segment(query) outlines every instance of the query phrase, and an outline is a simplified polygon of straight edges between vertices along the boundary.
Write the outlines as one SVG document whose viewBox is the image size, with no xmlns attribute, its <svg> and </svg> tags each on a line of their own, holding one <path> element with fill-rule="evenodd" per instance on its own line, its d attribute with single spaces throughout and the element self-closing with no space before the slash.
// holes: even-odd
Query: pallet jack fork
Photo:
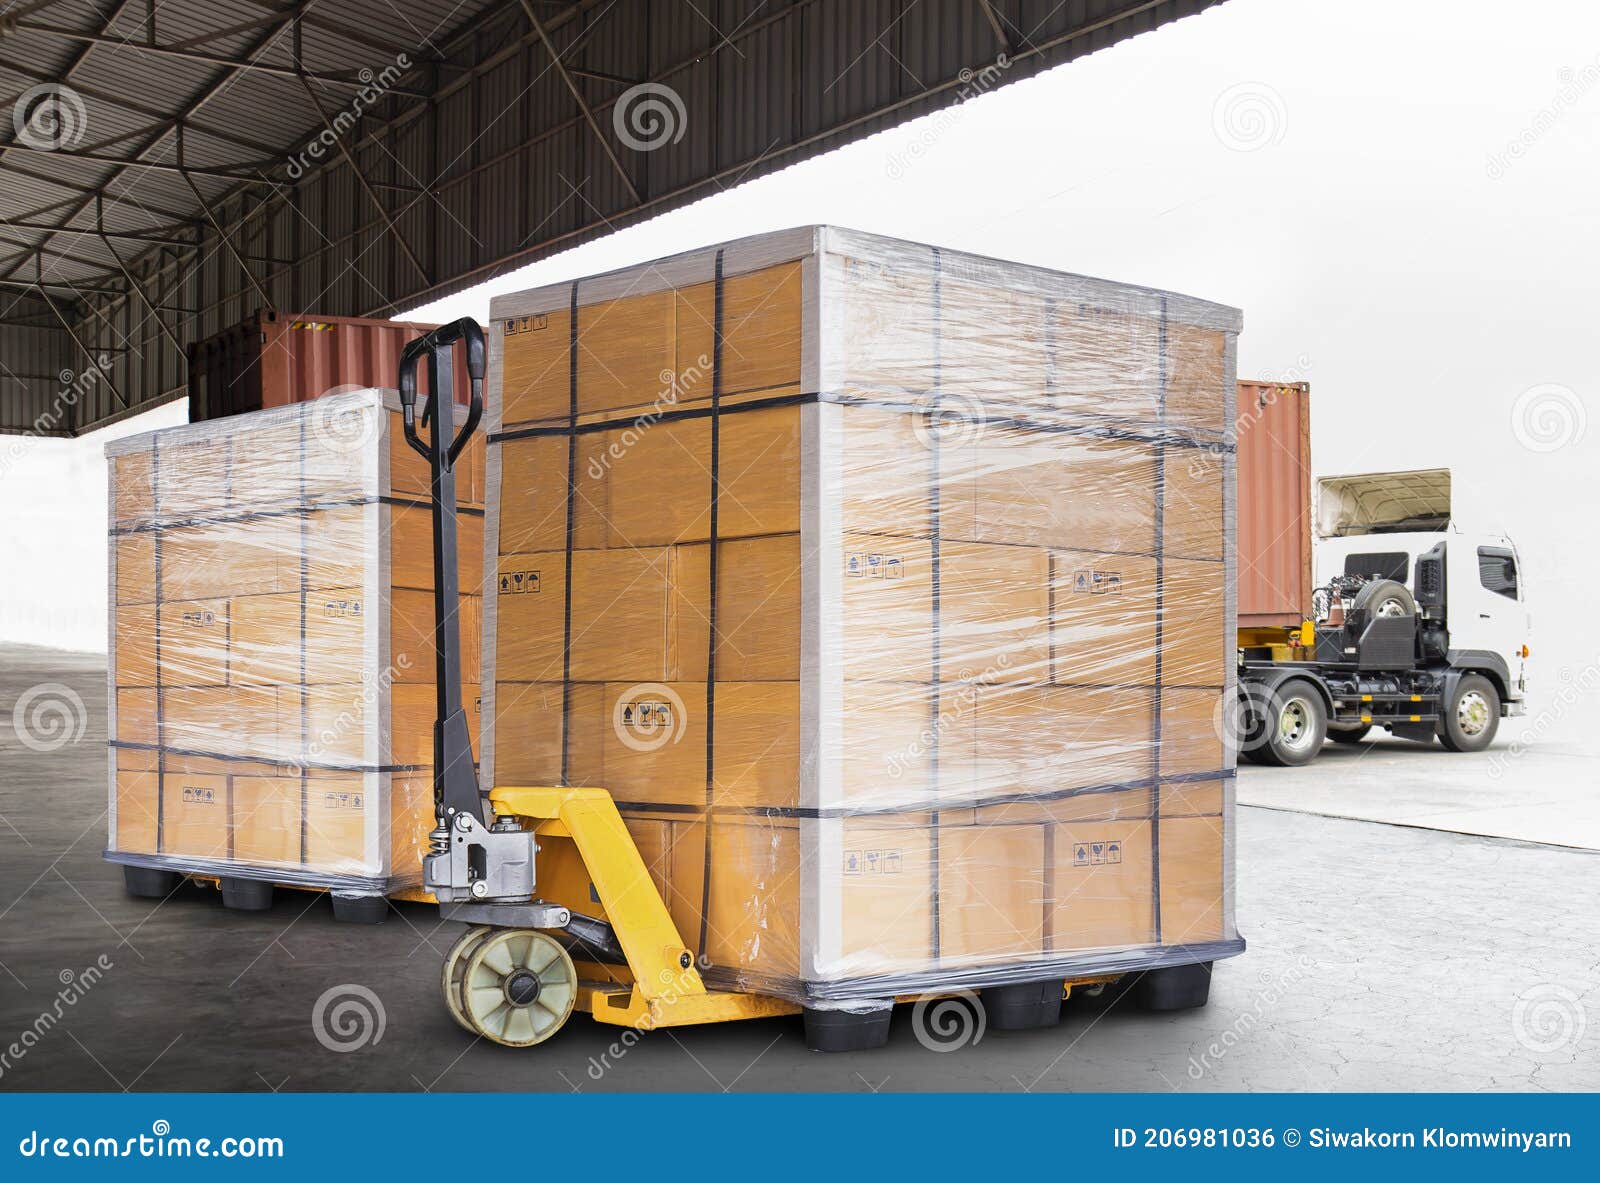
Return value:
<svg viewBox="0 0 1600 1183">
<path fill-rule="evenodd" d="M 399 382 L 405 438 L 431 464 L 437 715 L 434 733 L 435 826 L 424 862 L 424 885 L 439 903 L 442 917 L 473 926 L 447 951 L 440 983 L 452 1017 L 471 1033 L 508 1046 L 532 1046 L 555 1034 L 575 1009 L 589 1012 L 596 1020 L 643 1029 L 796 1013 L 799 1006 L 775 997 L 707 990 L 694 954 L 684 942 L 608 791 L 594 787 L 495 787 L 485 794 L 479 784 L 461 695 L 455 465 L 482 416 L 486 351 L 482 330 L 473 319 L 461 319 L 410 342 L 401 354 Z M 456 428 L 451 389 L 455 348 L 465 348 L 471 390 L 466 420 Z M 417 369 L 427 358 L 428 393 L 418 416 Z M 578 900 L 600 915 L 578 911 Z"/>
</svg>

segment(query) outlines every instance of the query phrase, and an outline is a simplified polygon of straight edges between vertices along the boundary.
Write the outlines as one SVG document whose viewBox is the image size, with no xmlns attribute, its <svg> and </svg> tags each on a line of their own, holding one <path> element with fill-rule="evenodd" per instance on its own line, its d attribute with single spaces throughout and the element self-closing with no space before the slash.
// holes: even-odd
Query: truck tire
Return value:
<svg viewBox="0 0 1600 1183">
<path fill-rule="evenodd" d="M 1327 734 L 1327 712 L 1321 696 L 1309 682 L 1297 679 L 1282 684 L 1273 690 L 1270 700 L 1270 712 L 1265 740 L 1251 753 L 1258 763 L 1282 766 L 1298 766 L 1307 763 L 1317 755 Z"/>
<path fill-rule="evenodd" d="M 1417 616 L 1416 602 L 1410 591 L 1402 584 L 1394 580 L 1380 579 L 1368 583 L 1359 590 L 1352 605 L 1352 611 L 1366 611 L 1370 618 L 1408 616 Z"/>
<path fill-rule="evenodd" d="M 1497 732 L 1501 706 L 1499 695 L 1493 683 L 1481 675 L 1472 674 L 1459 678 L 1449 701 L 1442 712 L 1436 728 L 1438 736 L 1444 747 L 1453 752 L 1478 752 L 1490 746 Z"/>
<path fill-rule="evenodd" d="M 1372 723 L 1345 727 L 1329 726 L 1327 738 L 1338 743 L 1352 745 L 1365 741 L 1372 728 Z"/>
</svg>

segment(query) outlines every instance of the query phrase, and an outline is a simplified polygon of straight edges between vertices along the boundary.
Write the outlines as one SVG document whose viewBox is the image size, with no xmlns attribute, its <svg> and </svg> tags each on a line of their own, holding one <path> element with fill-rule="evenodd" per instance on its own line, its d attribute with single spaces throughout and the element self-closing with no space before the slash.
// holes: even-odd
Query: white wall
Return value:
<svg viewBox="0 0 1600 1183">
<path fill-rule="evenodd" d="M 186 422 L 187 406 L 181 400 L 76 440 L 0 437 L 0 556 L 0 640 L 75 650 L 104 652 L 107 641 L 107 467 L 102 448 L 111 439 Z"/>
</svg>

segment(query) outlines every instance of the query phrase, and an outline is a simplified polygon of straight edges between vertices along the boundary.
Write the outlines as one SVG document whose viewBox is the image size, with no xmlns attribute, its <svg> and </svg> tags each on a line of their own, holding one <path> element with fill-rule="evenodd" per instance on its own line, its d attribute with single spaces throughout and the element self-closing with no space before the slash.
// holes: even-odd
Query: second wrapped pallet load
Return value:
<svg viewBox="0 0 1600 1183">
<path fill-rule="evenodd" d="M 1242 950 L 1232 920 L 1232 749 L 1217 718 L 1233 690 L 1232 437 L 1236 311 L 1190 298 L 831 228 L 811 227 L 751 238 L 564 285 L 498 298 L 492 306 L 484 639 L 485 784 L 602 786 L 614 796 L 683 936 L 719 987 L 776 995 L 812 1008 L 856 1009 L 899 995 L 1207 962 Z"/>
<path fill-rule="evenodd" d="M 124 865 L 130 891 L 164 895 L 180 874 L 216 879 L 233 906 L 265 906 L 274 884 L 329 890 L 347 918 L 382 918 L 385 896 L 418 891 L 427 833 L 434 824 L 431 776 L 434 710 L 433 579 L 428 467 L 403 442 L 396 396 L 369 388 L 284 407 L 130 437 L 110 444 L 110 859 Z M 462 459 L 462 632 L 476 641 L 480 607 L 483 454 L 476 447 Z"/>
</svg>

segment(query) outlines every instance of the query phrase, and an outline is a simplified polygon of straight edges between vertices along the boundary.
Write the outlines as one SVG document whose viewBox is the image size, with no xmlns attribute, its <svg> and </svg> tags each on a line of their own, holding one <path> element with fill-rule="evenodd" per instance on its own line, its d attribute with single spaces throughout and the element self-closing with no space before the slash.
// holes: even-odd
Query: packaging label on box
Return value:
<svg viewBox="0 0 1600 1183">
<path fill-rule="evenodd" d="M 362 600 L 357 599 L 325 600 L 322 605 L 322 616 L 332 618 L 359 618 L 363 612 Z"/>
<path fill-rule="evenodd" d="M 529 332 L 544 330 L 549 327 L 549 314 L 540 314 L 509 319 L 505 323 L 504 333 L 508 336 Z"/>
<path fill-rule="evenodd" d="M 181 791 L 183 803 L 190 804 L 211 805 L 216 803 L 216 789 L 209 787 L 184 785 Z"/>
<path fill-rule="evenodd" d="M 520 570 L 502 570 L 499 575 L 499 594 L 538 594 L 541 589 L 541 572 L 536 569 L 522 569 Z"/>
<path fill-rule="evenodd" d="M 364 808 L 364 795 L 359 792 L 340 791 L 324 793 L 323 801 L 324 807 L 330 810 L 343 810 L 358 811 Z"/>
<path fill-rule="evenodd" d="M 1075 594 L 1120 594 L 1122 590 L 1122 575 L 1120 571 L 1106 571 L 1090 569 L 1081 569 L 1075 572 L 1073 588 Z"/>
<path fill-rule="evenodd" d="M 845 571 L 847 576 L 857 578 L 898 579 L 904 577 L 904 563 L 898 556 L 867 552 L 851 552 L 846 555 Z"/>
<path fill-rule="evenodd" d="M 882 849 L 880 850 L 850 850 L 845 852 L 845 874 L 850 875 L 900 874 L 902 868 L 902 852 L 898 849 Z"/>
<path fill-rule="evenodd" d="M 1116 865 L 1122 863 L 1122 843 L 1118 840 L 1079 842 L 1074 844 L 1073 859 L 1073 867 L 1101 865 Z"/>
</svg>

